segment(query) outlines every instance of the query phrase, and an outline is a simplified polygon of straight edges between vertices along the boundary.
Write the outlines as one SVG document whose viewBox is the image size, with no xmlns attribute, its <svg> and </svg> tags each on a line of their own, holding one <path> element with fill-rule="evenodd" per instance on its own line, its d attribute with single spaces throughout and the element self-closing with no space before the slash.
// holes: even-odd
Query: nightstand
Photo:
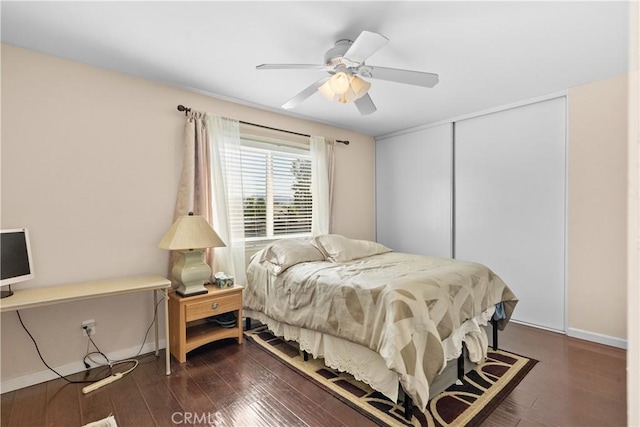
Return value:
<svg viewBox="0 0 640 427">
<path fill-rule="evenodd" d="M 206 286 L 209 293 L 188 297 L 182 297 L 174 292 L 170 292 L 168 304 L 169 312 L 170 353 L 181 363 L 186 362 L 186 353 L 203 345 L 225 338 L 236 338 L 239 345 L 243 342 L 242 313 L 243 300 L 242 296 L 243 286 L 235 286 L 223 289 L 213 286 Z M 235 328 L 224 328 L 204 320 L 208 317 L 222 314 L 235 311 L 237 320 Z"/>
</svg>

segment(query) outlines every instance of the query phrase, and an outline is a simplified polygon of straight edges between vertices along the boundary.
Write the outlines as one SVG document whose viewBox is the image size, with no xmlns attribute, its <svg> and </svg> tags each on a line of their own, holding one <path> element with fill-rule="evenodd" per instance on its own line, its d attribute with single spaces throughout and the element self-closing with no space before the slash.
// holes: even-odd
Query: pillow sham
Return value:
<svg viewBox="0 0 640 427">
<path fill-rule="evenodd" d="M 263 250 L 259 263 L 273 274 L 278 275 L 290 267 L 299 263 L 305 262 L 324 261 L 325 258 L 321 251 L 310 242 L 296 239 L 283 239 L 272 243 Z"/>
<path fill-rule="evenodd" d="M 313 243 L 320 249 L 328 260 L 334 262 L 344 262 L 362 258 L 369 256 L 390 252 L 392 250 L 379 243 L 370 241 L 350 239 L 341 235 L 333 234 L 314 237 Z"/>
</svg>

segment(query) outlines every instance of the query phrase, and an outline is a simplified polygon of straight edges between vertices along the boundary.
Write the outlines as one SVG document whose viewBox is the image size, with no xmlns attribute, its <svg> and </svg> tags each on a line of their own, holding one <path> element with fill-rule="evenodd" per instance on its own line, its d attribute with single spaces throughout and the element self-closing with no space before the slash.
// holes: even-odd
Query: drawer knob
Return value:
<svg viewBox="0 0 640 427">
<path fill-rule="evenodd" d="M 217 302 L 214 302 L 211 306 L 212 309 L 217 309 L 219 305 Z"/>
</svg>

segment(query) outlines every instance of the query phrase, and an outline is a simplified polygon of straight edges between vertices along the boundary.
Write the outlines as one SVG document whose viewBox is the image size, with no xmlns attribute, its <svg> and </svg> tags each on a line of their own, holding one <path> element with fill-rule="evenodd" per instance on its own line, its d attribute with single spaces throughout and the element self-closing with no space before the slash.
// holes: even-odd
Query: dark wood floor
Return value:
<svg viewBox="0 0 640 427">
<path fill-rule="evenodd" d="M 164 359 L 148 356 L 129 376 L 87 395 L 81 393 L 82 386 L 55 380 L 1 395 L 1 426 L 79 426 L 113 414 L 121 427 L 193 425 L 268 426 L 373 426 L 372 422 L 250 343 L 239 345 L 230 340 L 213 344 L 190 353 L 187 363 L 181 365 L 172 360 L 172 376 L 164 376 Z M 486 421 L 484 426 L 626 426 L 626 370 L 625 351 L 511 323 L 500 336 L 500 348 L 532 357 L 540 361 L 516 389 Z M 74 379 L 82 378 L 82 374 L 77 374 Z"/>
</svg>

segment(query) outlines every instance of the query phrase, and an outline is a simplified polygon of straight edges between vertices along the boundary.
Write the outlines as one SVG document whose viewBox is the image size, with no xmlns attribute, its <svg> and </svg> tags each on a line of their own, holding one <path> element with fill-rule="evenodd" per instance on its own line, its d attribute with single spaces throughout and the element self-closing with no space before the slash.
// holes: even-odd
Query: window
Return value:
<svg viewBox="0 0 640 427">
<path fill-rule="evenodd" d="M 243 209 L 245 236 L 245 241 L 254 241 L 296 236 L 310 235 L 312 218 L 311 171 L 311 158 L 309 150 L 248 139 L 243 137 L 241 143 L 242 174 L 243 186 Z"/>
</svg>

